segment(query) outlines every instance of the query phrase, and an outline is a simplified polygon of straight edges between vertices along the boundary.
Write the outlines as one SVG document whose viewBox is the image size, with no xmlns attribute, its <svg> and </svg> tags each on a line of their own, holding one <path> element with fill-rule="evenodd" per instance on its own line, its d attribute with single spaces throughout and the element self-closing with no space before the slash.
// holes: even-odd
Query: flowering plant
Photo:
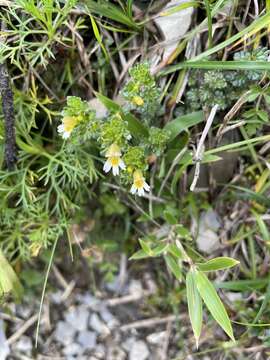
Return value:
<svg viewBox="0 0 270 360">
<path fill-rule="evenodd" d="M 149 159 L 153 154 L 155 158 L 161 155 L 164 151 L 170 135 L 169 130 L 151 126 L 152 120 L 156 113 L 158 106 L 159 90 L 152 75 L 151 77 L 149 66 L 146 62 L 137 65 L 130 70 L 131 78 L 122 91 L 122 95 L 126 101 L 123 109 L 116 103 L 100 94 L 97 94 L 99 98 L 109 110 L 109 114 L 106 118 L 98 119 L 88 103 L 82 100 L 78 97 L 71 96 L 67 98 L 67 105 L 62 112 L 62 121 L 57 130 L 64 140 L 68 140 L 67 147 L 70 151 L 81 144 L 90 140 L 99 150 L 104 162 L 103 170 L 106 174 L 112 171 L 113 176 L 119 176 L 120 180 L 124 185 L 129 185 L 131 194 L 137 194 L 141 196 L 150 191 L 150 187 L 146 181 L 147 170 L 149 167 Z M 137 119 L 132 112 L 141 117 Z"/>
</svg>

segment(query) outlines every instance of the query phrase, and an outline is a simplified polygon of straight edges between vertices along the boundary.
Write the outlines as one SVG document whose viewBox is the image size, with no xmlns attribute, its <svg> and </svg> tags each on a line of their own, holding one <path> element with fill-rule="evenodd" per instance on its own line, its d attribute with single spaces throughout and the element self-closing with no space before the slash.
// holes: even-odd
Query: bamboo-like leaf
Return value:
<svg viewBox="0 0 270 360">
<path fill-rule="evenodd" d="M 178 259 L 182 259 L 181 260 L 184 258 L 183 254 L 179 248 L 178 248 L 176 244 L 170 244 L 168 250 L 170 253 Z"/>
<path fill-rule="evenodd" d="M 186 279 L 186 288 L 187 294 L 188 310 L 190 319 L 194 335 L 196 340 L 197 347 L 198 349 L 199 338 L 201 333 L 202 323 L 202 301 L 196 285 L 195 276 L 194 270 L 190 270 L 187 274 Z"/>
<path fill-rule="evenodd" d="M 1 250 L 0 251 L 0 293 L 1 295 L 5 295 L 11 293 L 14 295 L 17 300 L 21 297 L 23 289 L 15 272 L 3 254 Z"/>
<path fill-rule="evenodd" d="M 240 263 L 239 262 L 239 261 L 232 258 L 226 257 L 219 257 L 212 259 L 204 263 L 197 263 L 196 265 L 200 270 L 204 272 L 221 270 L 230 268 Z"/>
<path fill-rule="evenodd" d="M 154 257 L 158 256 L 162 254 L 167 251 L 167 250 L 169 246 L 169 244 L 163 243 L 156 246 L 156 247 L 152 249 L 152 253 Z"/>
<path fill-rule="evenodd" d="M 170 254 L 168 254 L 164 256 L 166 263 L 168 267 L 172 272 L 178 281 L 182 279 L 182 273 L 181 268 L 177 262 L 175 260 Z"/>
<path fill-rule="evenodd" d="M 206 306 L 213 317 L 226 333 L 233 341 L 235 341 L 232 328 L 231 323 L 225 308 L 218 295 L 215 288 L 204 273 L 200 271 L 195 271 L 195 279 L 197 288 Z"/>
<path fill-rule="evenodd" d="M 138 251 L 133 254 L 129 259 L 130 260 L 138 260 L 143 259 L 149 257 L 149 255 L 142 249 Z"/>
<path fill-rule="evenodd" d="M 204 117 L 203 112 L 199 111 L 200 112 L 194 112 L 186 115 L 180 116 L 173 120 L 167 123 L 165 127 L 166 130 L 170 131 L 170 141 L 172 141 L 180 132 L 185 130 L 192 126 L 196 125 L 204 120 Z"/>
<path fill-rule="evenodd" d="M 149 256 L 152 256 L 152 252 L 151 248 L 148 243 L 141 239 L 139 239 L 139 244 L 140 242 L 141 247 L 145 253 Z"/>
</svg>

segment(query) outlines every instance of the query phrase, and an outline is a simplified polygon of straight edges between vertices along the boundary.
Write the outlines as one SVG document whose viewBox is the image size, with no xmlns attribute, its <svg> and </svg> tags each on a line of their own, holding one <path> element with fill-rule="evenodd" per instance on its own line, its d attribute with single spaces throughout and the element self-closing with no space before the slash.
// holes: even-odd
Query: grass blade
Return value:
<svg viewBox="0 0 270 360">
<path fill-rule="evenodd" d="M 197 61 L 191 60 L 193 61 L 188 61 L 178 64 L 167 67 L 165 70 L 160 72 L 161 76 L 169 74 L 182 69 L 198 69 L 211 70 L 211 69 L 220 70 L 270 70 L 270 63 L 266 61 L 209 61 Z"/>
<path fill-rule="evenodd" d="M 100 16 L 104 16 L 107 17 L 107 18 L 125 25 L 133 29 L 134 30 L 139 31 L 139 27 L 134 20 L 127 15 L 126 15 L 124 11 L 119 7 L 115 5 L 103 0 L 98 3 L 94 1 L 90 0 L 84 0 L 83 2 L 86 6 L 90 13 L 94 13 Z"/>
</svg>

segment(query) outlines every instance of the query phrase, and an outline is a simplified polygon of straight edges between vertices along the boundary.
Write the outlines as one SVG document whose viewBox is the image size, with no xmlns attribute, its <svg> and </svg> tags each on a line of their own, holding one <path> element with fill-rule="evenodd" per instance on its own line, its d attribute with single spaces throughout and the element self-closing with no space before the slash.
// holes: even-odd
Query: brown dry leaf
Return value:
<svg viewBox="0 0 270 360">
<path fill-rule="evenodd" d="M 88 234 L 88 233 L 92 231 L 95 225 L 95 221 L 93 219 L 89 219 L 89 220 L 81 224 L 73 224 L 70 229 L 69 232 L 71 240 L 71 241 L 74 245 L 74 243 L 80 244 L 84 242 Z"/>
</svg>

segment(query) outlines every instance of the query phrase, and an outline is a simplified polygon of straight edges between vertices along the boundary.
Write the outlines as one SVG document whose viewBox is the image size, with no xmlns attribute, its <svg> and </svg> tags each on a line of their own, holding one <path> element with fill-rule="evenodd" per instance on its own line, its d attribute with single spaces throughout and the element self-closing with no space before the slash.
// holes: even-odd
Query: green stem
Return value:
<svg viewBox="0 0 270 360">
<path fill-rule="evenodd" d="M 209 48 L 212 48 L 213 44 L 212 29 L 212 22 L 211 11 L 210 7 L 209 0 L 204 0 L 207 16 L 208 30 L 208 34 Z"/>
</svg>

